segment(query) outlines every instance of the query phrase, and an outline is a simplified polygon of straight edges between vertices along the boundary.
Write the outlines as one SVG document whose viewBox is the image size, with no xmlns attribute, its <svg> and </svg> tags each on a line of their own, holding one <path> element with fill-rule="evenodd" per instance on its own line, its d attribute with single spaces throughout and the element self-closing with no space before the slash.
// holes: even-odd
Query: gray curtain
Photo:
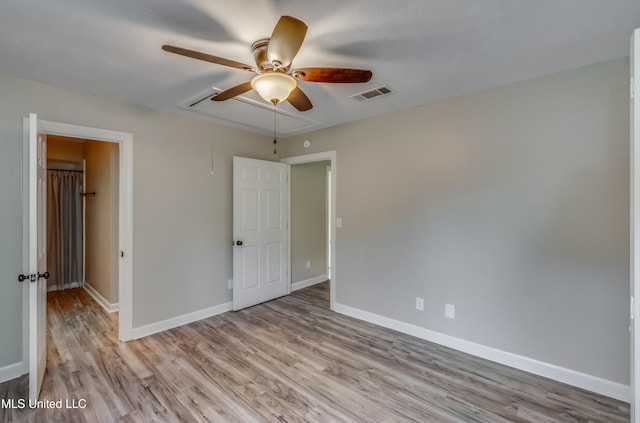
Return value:
<svg viewBox="0 0 640 423">
<path fill-rule="evenodd" d="M 59 290 L 83 286 L 82 275 L 83 271 L 82 248 L 82 204 L 80 195 L 82 186 L 82 173 L 66 171 L 48 170 L 47 175 L 47 249 L 48 255 L 47 259 L 48 269 L 51 275 L 48 281 L 48 290 Z"/>
</svg>

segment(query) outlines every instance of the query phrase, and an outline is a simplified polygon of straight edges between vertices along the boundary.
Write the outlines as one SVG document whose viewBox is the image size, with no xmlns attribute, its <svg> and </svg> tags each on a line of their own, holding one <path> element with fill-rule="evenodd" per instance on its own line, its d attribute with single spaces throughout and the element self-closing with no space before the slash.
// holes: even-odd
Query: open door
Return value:
<svg viewBox="0 0 640 423">
<path fill-rule="evenodd" d="M 233 292 L 233 309 L 238 310 L 286 295 L 290 292 L 288 264 L 288 253 L 289 165 L 283 163 L 234 157 L 233 166 Z"/>
<path fill-rule="evenodd" d="M 637 407 L 640 403 L 640 325 L 636 322 L 640 312 L 639 301 L 634 299 L 640 290 L 640 102 L 640 29 L 636 29 L 632 35 L 631 44 L 631 79 L 630 104 L 631 140 L 630 151 L 631 160 L 630 169 L 631 179 L 630 183 L 631 189 L 631 316 L 630 324 L 631 342 L 631 423 L 640 423 L 640 417 Z"/>
<path fill-rule="evenodd" d="M 46 272 L 46 166 L 46 135 L 38 132 L 38 120 L 36 114 L 31 114 L 23 121 L 25 152 L 28 156 L 25 182 L 28 184 L 28 193 L 27 208 L 25 212 L 25 230 L 28 255 L 28 274 L 21 277 L 29 286 L 29 398 L 33 401 L 37 400 L 39 395 L 46 368 L 46 318 L 47 284 L 48 272 Z"/>
</svg>

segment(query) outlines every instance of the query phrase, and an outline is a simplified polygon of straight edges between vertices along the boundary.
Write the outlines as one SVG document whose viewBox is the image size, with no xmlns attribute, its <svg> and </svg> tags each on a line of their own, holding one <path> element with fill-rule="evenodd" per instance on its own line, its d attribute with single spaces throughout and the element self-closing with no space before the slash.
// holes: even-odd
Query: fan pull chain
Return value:
<svg viewBox="0 0 640 423">
<path fill-rule="evenodd" d="M 274 155 L 278 154 L 277 153 L 277 146 L 276 133 L 277 135 L 276 128 L 276 120 L 277 115 L 276 110 L 276 104 L 274 104 L 274 109 L 273 107 L 274 113 L 274 137 L 273 141 L 274 147 Z"/>
</svg>

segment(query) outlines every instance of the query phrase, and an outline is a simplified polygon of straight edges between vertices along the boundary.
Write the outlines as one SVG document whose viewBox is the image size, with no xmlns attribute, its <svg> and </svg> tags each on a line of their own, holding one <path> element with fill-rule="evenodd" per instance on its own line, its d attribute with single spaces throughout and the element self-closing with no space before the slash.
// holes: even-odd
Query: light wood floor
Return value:
<svg viewBox="0 0 640 423">
<path fill-rule="evenodd" d="M 483 360 L 405 335 L 333 313 L 328 308 L 328 283 L 323 283 L 270 302 L 238 312 L 230 312 L 125 344 L 114 342 L 117 316 L 107 315 L 82 289 L 52 294 L 49 300 L 49 337 L 48 364 L 41 399 L 86 399 L 87 409 L 0 410 L 0 421 L 87 422 L 177 422 L 181 421 L 226 422 L 492 422 L 555 422 L 612 423 L 629 421 L 629 408 L 626 404 Z M 20 398 L 27 394 L 27 378 L 0 384 L 0 398 Z"/>
</svg>

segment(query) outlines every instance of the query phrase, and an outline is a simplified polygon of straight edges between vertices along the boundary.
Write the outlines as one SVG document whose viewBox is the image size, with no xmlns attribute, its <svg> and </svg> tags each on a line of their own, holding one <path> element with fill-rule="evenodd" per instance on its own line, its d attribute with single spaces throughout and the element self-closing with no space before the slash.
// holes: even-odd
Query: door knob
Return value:
<svg viewBox="0 0 640 423">
<path fill-rule="evenodd" d="M 235 242 L 235 245 L 240 246 L 244 245 L 243 244 L 243 242 L 239 240 Z"/>
<path fill-rule="evenodd" d="M 43 279 L 48 280 L 50 276 L 50 274 L 47 270 L 46 272 L 42 274 L 38 272 L 38 280 L 42 278 L 45 278 Z"/>
</svg>

